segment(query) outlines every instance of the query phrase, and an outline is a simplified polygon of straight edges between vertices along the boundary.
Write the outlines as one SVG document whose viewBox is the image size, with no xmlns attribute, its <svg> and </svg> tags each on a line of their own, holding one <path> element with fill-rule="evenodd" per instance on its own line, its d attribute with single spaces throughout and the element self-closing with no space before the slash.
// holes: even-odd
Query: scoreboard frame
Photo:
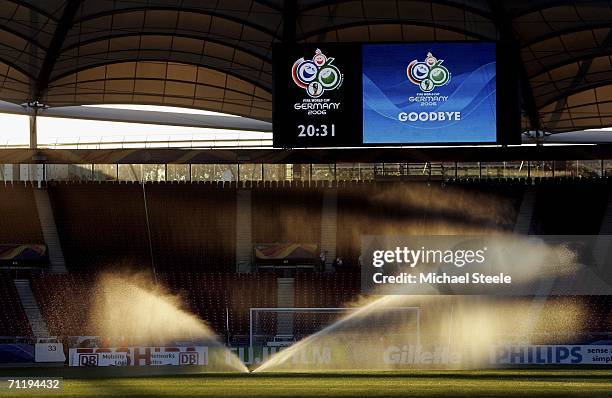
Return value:
<svg viewBox="0 0 612 398">
<path fill-rule="evenodd" d="M 353 42 L 337 43 L 278 43 L 273 45 L 273 147 L 286 149 L 297 148 L 388 147 L 451 146 L 493 145 L 517 145 L 521 143 L 521 116 L 519 67 L 513 54 L 513 47 L 498 41 L 469 41 L 456 41 Z M 495 44 L 496 62 L 496 141 L 425 142 L 363 143 L 363 77 L 362 53 L 364 45 L 428 44 L 442 45 L 486 43 Z M 329 65 L 332 76 L 338 70 L 342 75 L 341 85 L 335 86 L 330 77 L 330 90 L 305 87 L 316 66 L 322 71 Z M 327 111 L 322 115 L 309 115 L 308 111 Z M 301 68 L 303 75 L 296 74 L 296 68 Z M 326 98 L 329 104 L 327 109 L 315 109 L 325 107 Z M 318 49 L 322 56 L 318 59 Z M 319 64 L 312 65 L 316 60 Z"/>
</svg>

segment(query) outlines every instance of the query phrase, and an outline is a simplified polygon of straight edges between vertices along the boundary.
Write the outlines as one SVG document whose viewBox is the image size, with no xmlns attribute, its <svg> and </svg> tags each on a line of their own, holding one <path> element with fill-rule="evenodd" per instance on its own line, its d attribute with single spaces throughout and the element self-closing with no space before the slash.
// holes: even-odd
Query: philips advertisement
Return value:
<svg viewBox="0 0 612 398">
<path fill-rule="evenodd" d="M 497 141 L 496 98 L 496 47 L 494 43 L 414 43 L 404 44 L 364 45 L 362 51 L 363 112 L 363 144 L 433 144 L 456 143 L 493 143 Z"/>
</svg>

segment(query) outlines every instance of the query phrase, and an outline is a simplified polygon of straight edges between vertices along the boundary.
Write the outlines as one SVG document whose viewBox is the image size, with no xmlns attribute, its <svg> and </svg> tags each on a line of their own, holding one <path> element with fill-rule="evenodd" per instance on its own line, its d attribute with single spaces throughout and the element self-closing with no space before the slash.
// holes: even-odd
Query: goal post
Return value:
<svg viewBox="0 0 612 398">
<path fill-rule="evenodd" d="M 290 345 L 303 338 L 314 334 L 329 327 L 342 319 L 341 332 L 346 333 L 351 333 L 357 336 L 363 331 L 371 331 L 377 329 L 384 333 L 390 330 L 400 330 L 406 339 L 416 345 L 420 345 L 421 309 L 417 307 L 386 307 L 370 311 L 366 314 L 352 318 L 348 315 L 360 311 L 360 307 L 350 308 L 296 308 L 292 307 L 278 308 L 250 308 L 249 319 L 249 347 L 260 345 L 283 347 Z"/>
</svg>

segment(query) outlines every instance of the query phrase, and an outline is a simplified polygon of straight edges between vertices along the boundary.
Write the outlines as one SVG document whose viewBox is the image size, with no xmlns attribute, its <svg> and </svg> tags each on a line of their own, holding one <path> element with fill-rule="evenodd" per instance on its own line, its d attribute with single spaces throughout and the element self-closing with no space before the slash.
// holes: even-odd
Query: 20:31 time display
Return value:
<svg viewBox="0 0 612 398">
<path fill-rule="evenodd" d="M 326 125 L 325 123 L 320 125 L 298 125 L 298 137 L 327 137 L 325 136 L 335 137 L 335 124 Z"/>
</svg>

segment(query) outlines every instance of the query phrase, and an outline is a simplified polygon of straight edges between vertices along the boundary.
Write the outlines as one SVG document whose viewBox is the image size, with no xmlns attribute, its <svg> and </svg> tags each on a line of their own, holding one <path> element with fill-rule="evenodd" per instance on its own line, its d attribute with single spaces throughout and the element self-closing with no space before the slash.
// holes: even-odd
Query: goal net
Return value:
<svg viewBox="0 0 612 398">
<path fill-rule="evenodd" d="M 287 346 L 304 338 L 324 330 L 350 336 L 354 339 L 370 338 L 373 331 L 377 331 L 378 335 L 395 340 L 400 340 L 406 344 L 420 344 L 420 311 L 419 307 L 384 307 L 364 314 L 359 312 L 359 308 L 250 308 L 250 346 Z"/>
</svg>

